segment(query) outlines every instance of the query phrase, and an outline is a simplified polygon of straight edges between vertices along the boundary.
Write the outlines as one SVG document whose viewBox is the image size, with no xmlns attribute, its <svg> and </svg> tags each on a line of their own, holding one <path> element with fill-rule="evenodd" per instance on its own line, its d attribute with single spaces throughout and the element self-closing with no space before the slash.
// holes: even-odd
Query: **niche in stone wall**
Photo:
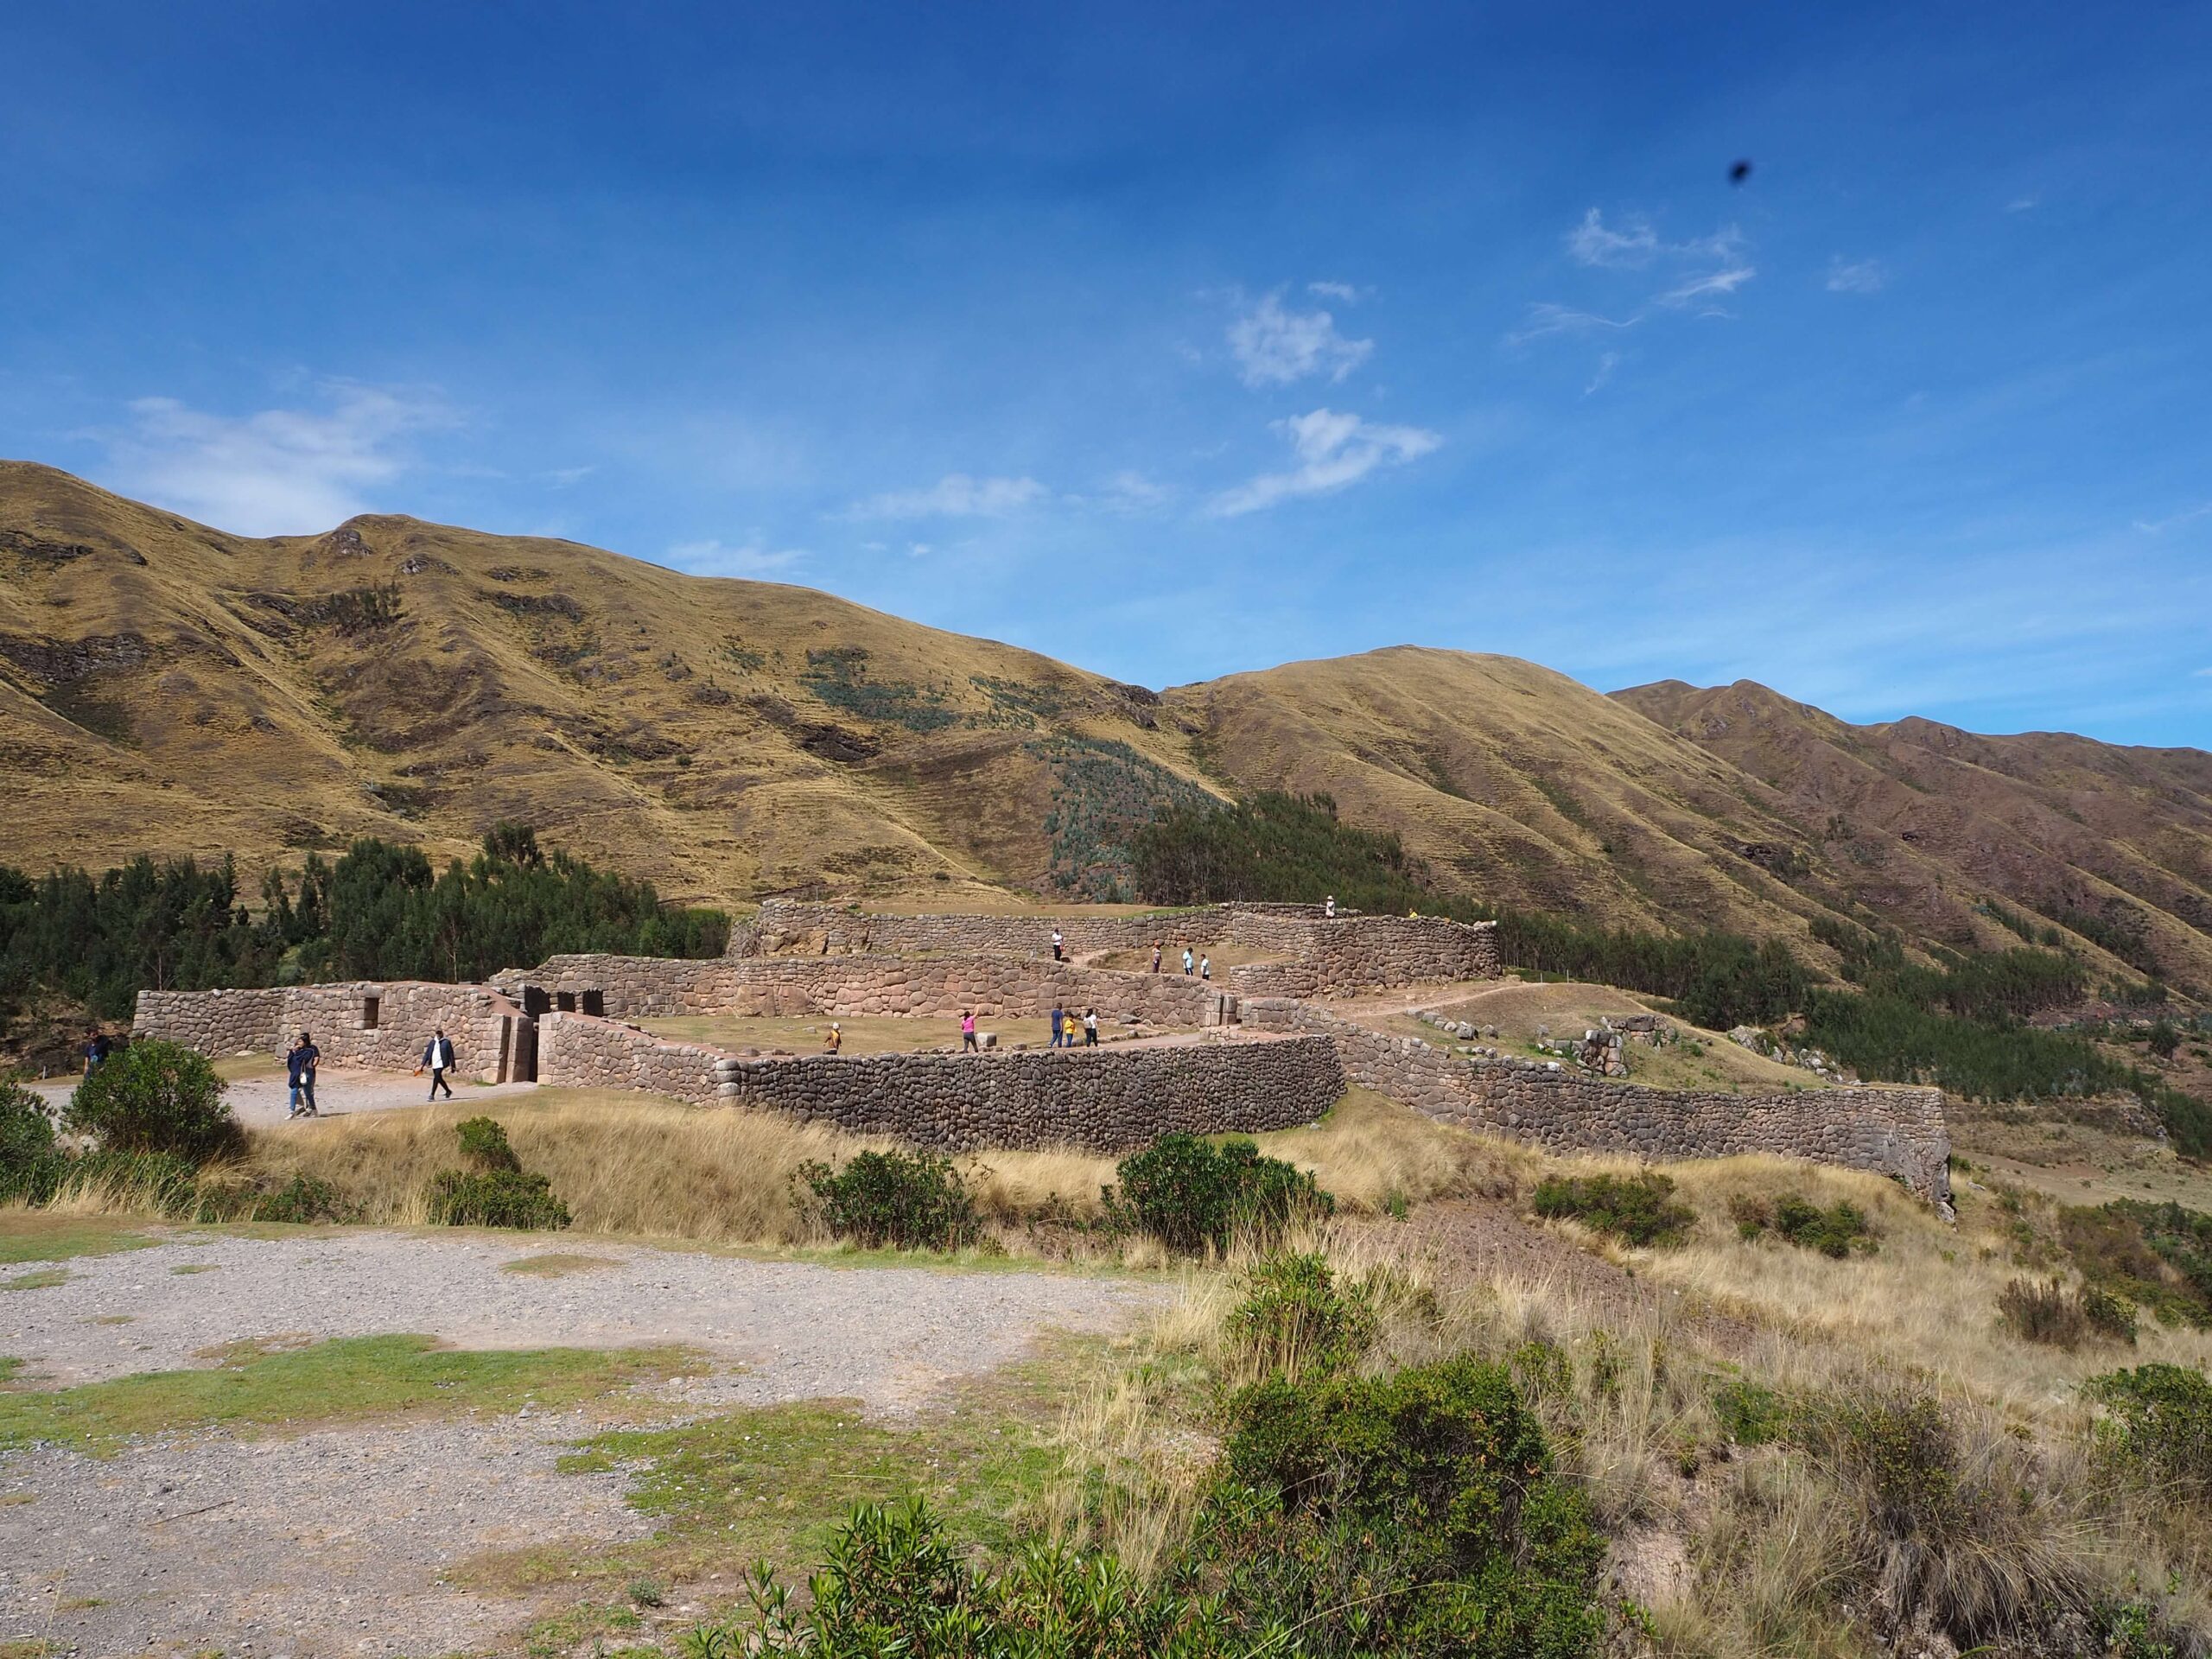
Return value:
<svg viewBox="0 0 2212 1659">
<path fill-rule="evenodd" d="M 381 999 L 378 996 L 367 996 L 363 999 L 362 1008 L 362 1030 L 372 1031 L 378 1029 L 380 1023 Z"/>
</svg>

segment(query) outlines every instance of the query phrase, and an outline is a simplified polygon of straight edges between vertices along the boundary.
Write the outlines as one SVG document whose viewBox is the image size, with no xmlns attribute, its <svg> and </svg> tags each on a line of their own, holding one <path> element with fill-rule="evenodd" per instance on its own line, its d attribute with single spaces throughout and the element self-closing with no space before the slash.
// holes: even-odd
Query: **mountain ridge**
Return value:
<svg viewBox="0 0 2212 1659">
<path fill-rule="evenodd" d="M 2212 754 L 2114 746 L 2071 734 L 1978 734 L 1918 717 L 1859 727 L 1751 681 L 1705 689 L 1668 679 L 1606 694 L 1521 659 L 1407 644 L 1149 691 L 1008 645 L 931 629 L 815 588 L 690 575 L 569 541 L 493 535 L 393 514 L 363 514 L 319 535 L 237 537 L 31 462 L 0 462 L 0 766 L 14 809 L 0 817 L 0 862 L 102 867 L 137 853 L 237 853 L 248 873 L 374 833 L 460 855 L 494 818 L 524 817 L 555 841 L 683 899 L 737 902 L 800 887 L 872 899 L 958 903 L 1015 889 L 1060 899 L 1126 896 L 1128 834 L 1158 806 L 1274 788 L 1332 794 L 1348 822 L 1396 831 L 1444 888 L 1643 928 L 1726 925 L 1824 955 L 1811 929 L 1823 917 L 1895 928 L 1917 948 L 1995 946 L 2052 933 L 2115 980 L 2158 973 L 2185 989 L 2212 987 Z"/>
</svg>

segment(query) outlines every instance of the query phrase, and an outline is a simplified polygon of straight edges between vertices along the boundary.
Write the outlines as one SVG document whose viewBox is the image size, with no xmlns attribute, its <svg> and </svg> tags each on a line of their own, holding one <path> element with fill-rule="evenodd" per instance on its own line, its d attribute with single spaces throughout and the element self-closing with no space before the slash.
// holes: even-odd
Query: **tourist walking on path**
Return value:
<svg viewBox="0 0 2212 1659">
<path fill-rule="evenodd" d="M 1064 961 L 1064 937 L 1059 928 L 1056 927 L 1052 930 L 1051 939 L 1052 959 L 1056 962 Z"/>
<path fill-rule="evenodd" d="M 1083 1024 L 1084 1033 L 1084 1046 L 1096 1046 L 1098 1040 L 1097 1031 L 1097 1019 L 1095 1009 L 1086 1009 L 1083 1018 Z"/>
<path fill-rule="evenodd" d="M 1152 951 L 1151 971 L 1156 975 L 1161 971 L 1163 950 L 1163 944 L 1156 940 Z"/>
<path fill-rule="evenodd" d="M 1050 1016 L 1051 1040 L 1049 1046 L 1054 1048 L 1061 1047 L 1066 1017 L 1062 1005 L 1056 1003 L 1052 1009 Z"/>
<path fill-rule="evenodd" d="M 320 1055 L 309 1032 L 301 1031 L 288 1052 L 286 1059 L 290 1102 L 289 1118 L 320 1116 L 314 1090 Z"/>
<path fill-rule="evenodd" d="M 454 1097 L 448 1074 L 454 1067 L 455 1058 L 453 1046 L 441 1027 L 428 1044 L 416 1073 L 419 1077 L 427 1069 L 431 1078 L 428 1100 L 435 1102 L 442 1087 L 448 1099 Z"/>
<path fill-rule="evenodd" d="M 842 1046 L 842 1034 L 841 1027 L 833 1021 L 824 1039 L 823 1052 L 827 1054 L 835 1055 L 840 1052 Z"/>
<path fill-rule="evenodd" d="M 962 1048 L 963 1052 L 978 1050 L 976 1020 L 972 1011 L 963 1011 L 961 1020 Z"/>
<path fill-rule="evenodd" d="M 1210 956 L 1202 956 L 1199 963 L 1199 976 L 1202 980 L 1211 981 L 1211 967 Z"/>
<path fill-rule="evenodd" d="M 1192 976 L 1194 969 L 1194 958 L 1191 950 L 1186 944 L 1182 954 L 1182 972 L 1186 976 Z"/>
<path fill-rule="evenodd" d="M 1332 894 L 1325 897 L 1324 910 L 1325 918 L 1332 919 L 1336 917 L 1336 902 Z"/>
<path fill-rule="evenodd" d="M 85 1077 L 89 1079 L 95 1071 L 109 1058 L 111 1052 L 110 1039 L 104 1033 L 94 1030 L 89 1033 L 88 1039 L 83 1052 L 85 1061 Z"/>
</svg>

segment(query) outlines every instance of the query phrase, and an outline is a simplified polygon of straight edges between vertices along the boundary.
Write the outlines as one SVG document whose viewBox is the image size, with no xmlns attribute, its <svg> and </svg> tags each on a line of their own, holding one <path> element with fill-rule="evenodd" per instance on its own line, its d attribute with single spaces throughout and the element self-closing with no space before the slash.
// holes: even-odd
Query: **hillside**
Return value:
<svg viewBox="0 0 2212 1659">
<path fill-rule="evenodd" d="M 0 764 L 14 809 L 0 818 L 0 861 L 37 870 L 67 861 L 99 868 L 137 852 L 238 855 L 248 872 L 372 833 L 460 854 L 496 818 L 525 818 L 556 843 L 684 898 L 735 903 L 809 883 L 886 903 L 975 903 L 1014 888 L 1059 899 L 1116 897 L 1127 832 L 1161 802 L 1275 787 L 1331 792 L 1351 823 L 1398 830 L 1440 884 L 1495 900 L 1636 925 L 1722 925 L 1784 936 L 1816 957 L 1806 926 L 1825 912 L 1894 923 L 1919 942 L 2013 941 L 1984 901 L 1994 896 L 2031 929 L 2061 925 L 2108 977 L 2158 970 L 2180 986 L 2212 988 L 2212 755 L 2122 749 L 2074 737 L 1981 738 L 1917 721 L 1859 729 L 1752 686 L 1701 692 L 1673 682 L 1605 696 L 1560 674 L 1510 658 L 1407 647 L 1235 676 L 1154 695 L 1011 646 L 938 632 L 802 588 L 695 577 L 568 542 L 493 536 L 391 516 L 360 517 L 320 537 L 233 537 L 29 463 L 0 463 Z"/>
</svg>

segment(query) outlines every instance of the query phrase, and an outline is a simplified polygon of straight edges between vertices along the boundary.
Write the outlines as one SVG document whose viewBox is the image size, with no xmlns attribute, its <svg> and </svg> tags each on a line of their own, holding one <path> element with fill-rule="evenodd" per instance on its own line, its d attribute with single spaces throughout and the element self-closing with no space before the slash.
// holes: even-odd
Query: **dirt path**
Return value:
<svg viewBox="0 0 2212 1659">
<path fill-rule="evenodd" d="M 528 1609 L 440 1585 L 439 1568 L 475 1554 L 566 1540 L 617 1541 L 652 1529 L 624 1501 L 625 1477 L 556 1471 L 566 1446 L 614 1420 L 709 1415 L 738 1407 L 812 1398 L 855 1398 L 877 1412 L 908 1412 L 954 1382 L 1017 1359 L 1045 1329 L 1111 1330 L 1165 1293 L 1153 1287 L 1039 1273 L 832 1268 L 579 1240 L 418 1236 L 362 1230 L 269 1239 L 185 1233 L 149 1249 L 69 1261 L 62 1282 L 8 1291 L 3 1283 L 37 1267 L 0 1272 L 0 1352 L 28 1362 L 16 1386 L 54 1387 L 139 1371 L 208 1363 L 200 1351 L 245 1338 L 418 1332 L 470 1348 L 686 1343 L 705 1357 L 689 1376 L 576 1410 L 446 1421 L 397 1421 L 254 1439 L 215 1433 L 157 1438 L 103 1460 L 51 1446 L 0 1454 L 0 1642 L 40 1639 L 89 1654 L 225 1652 L 252 1656 L 445 1652 L 498 1643 Z M 506 1271 L 509 1263 L 554 1253 L 602 1258 L 613 1265 L 551 1277 Z"/>
<path fill-rule="evenodd" d="M 358 1112 L 382 1111 L 425 1103 L 429 1080 L 403 1072 L 390 1072 L 349 1067 L 324 1066 L 316 1090 L 321 1116 L 330 1117 Z M 237 1120 L 249 1127 L 262 1127 L 286 1121 L 289 1109 L 288 1086 L 282 1073 L 242 1077 L 231 1080 L 225 1096 Z M 486 1085 L 465 1084 L 455 1085 L 455 1099 L 463 1102 L 531 1093 L 537 1085 L 524 1083 Z M 67 1102 L 77 1082 L 76 1078 L 35 1082 L 30 1086 L 57 1108 Z"/>
</svg>

